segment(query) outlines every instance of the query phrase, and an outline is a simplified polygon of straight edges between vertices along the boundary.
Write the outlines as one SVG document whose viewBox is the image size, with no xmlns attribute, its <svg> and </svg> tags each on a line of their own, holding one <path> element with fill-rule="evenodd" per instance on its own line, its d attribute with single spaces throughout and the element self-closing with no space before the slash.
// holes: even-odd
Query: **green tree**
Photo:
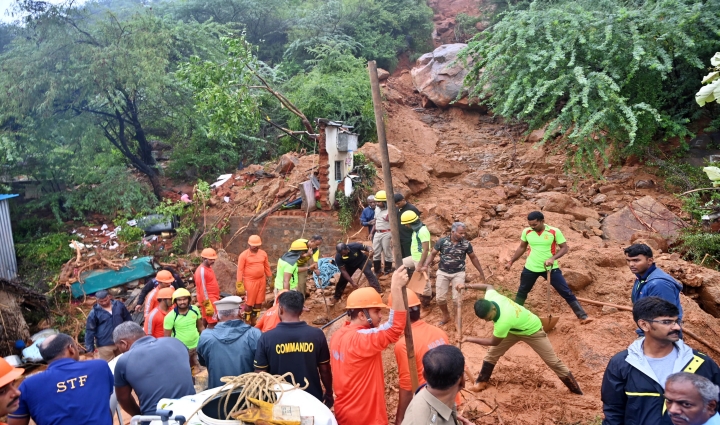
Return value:
<svg viewBox="0 0 720 425">
<path fill-rule="evenodd" d="M 657 137 L 685 136 L 689 134 L 685 125 L 697 110 L 692 101 L 694 89 L 687 84 L 703 71 L 702 57 L 718 45 L 717 29 L 720 25 L 720 3 L 695 0 L 668 0 L 636 2 L 582 0 L 576 1 L 535 1 L 525 10 L 511 10 L 503 14 L 493 28 L 475 36 L 460 57 L 473 61 L 465 81 L 471 95 L 490 105 L 496 114 L 506 118 L 528 121 L 531 130 L 547 126 L 546 139 L 555 134 L 563 134 L 573 153 L 571 162 L 584 171 L 592 171 L 598 154 L 603 156 L 609 143 L 614 144 L 619 151 L 630 152 L 648 144 Z"/>
</svg>

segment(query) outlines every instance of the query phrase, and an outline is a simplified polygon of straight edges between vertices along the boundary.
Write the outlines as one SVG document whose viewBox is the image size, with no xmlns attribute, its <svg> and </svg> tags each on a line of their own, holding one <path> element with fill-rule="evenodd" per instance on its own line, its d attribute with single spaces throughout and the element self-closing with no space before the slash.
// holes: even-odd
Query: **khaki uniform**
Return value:
<svg viewBox="0 0 720 425">
<path fill-rule="evenodd" d="M 373 240 L 373 260 L 376 261 L 383 259 L 387 263 L 392 263 L 393 259 L 392 248 L 392 238 L 388 216 L 388 212 L 387 208 L 382 210 L 376 206 L 375 215 L 376 222 L 375 227 L 376 231 Z"/>
<path fill-rule="evenodd" d="M 457 425 L 461 423 L 457 419 L 457 412 L 456 408 L 451 409 L 427 391 L 427 388 L 423 388 L 412 400 L 407 409 L 403 420 L 402 425 L 418 425 L 422 424 L 435 425 Z"/>
</svg>

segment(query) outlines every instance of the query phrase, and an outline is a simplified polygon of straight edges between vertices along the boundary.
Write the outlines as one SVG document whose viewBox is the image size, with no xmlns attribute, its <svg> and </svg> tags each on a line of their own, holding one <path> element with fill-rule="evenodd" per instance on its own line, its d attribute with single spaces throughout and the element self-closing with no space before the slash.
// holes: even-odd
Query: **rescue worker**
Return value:
<svg viewBox="0 0 720 425">
<path fill-rule="evenodd" d="M 330 365 L 330 355 L 327 340 L 322 330 L 309 325 L 300 319 L 304 304 L 304 297 L 298 291 L 288 291 L 278 297 L 279 313 L 282 321 L 272 330 L 263 334 L 259 339 L 254 359 L 255 372 L 266 372 L 272 375 L 283 375 L 288 372 L 292 372 L 295 382 L 308 382 L 308 387 L 304 390 L 324 403 L 328 408 L 332 408 L 333 402 L 332 375 Z"/>
<path fill-rule="evenodd" d="M 720 393 L 720 388 L 711 381 L 702 376 L 686 372 L 679 372 L 669 376 L 665 385 L 665 405 L 673 425 L 720 425 L 720 415 L 717 410 Z"/>
<path fill-rule="evenodd" d="M 137 299 L 136 305 L 133 312 L 137 313 L 140 312 L 145 304 L 145 301 L 149 293 L 156 288 L 159 284 L 156 274 L 156 277 L 152 278 L 143 287 Z M 181 275 L 173 268 L 168 266 L 164 266 L 158 271 L 158 275 L 163 270 L 170 272 L 174 279 L 171 285 L 172 285 L 174 289 L 184 288 L 186 286 L 182 279 Z"/>
<path fill-rule="evenodd" d="M 95 294 L 97 302 L 93 307 L 86 320 L 85 349 L 87 353 L 96 353 L 98 358 L 102 359 L 108 362 L 118 354 L 117 349 L 112 340 L 112 331 L 121 323 L 132 320 L 130 313 L 122 302 L 112 299 L 111 295 L 105 290 L 100 290 Z"/>
<path fill-rule="evenodd" d="M 113 374 L 106 361 L 100 360 L 79 361 L 79 348 L 72 337 L 63 333 L 49 336 L 38 347 L 42 357 L 48 364 L 48 368 L 44 371 L 26 378 L 19 386 L 20 396 L 18 409 L 8 416 L 9 425 L 28 425 L 31 418 L 36 425 L 70 424 L 77 425 L 112 425 L 113 420 L 109 402 L 113 391 Z"/>
<path fill-rule="evenodd" d="M 489 384 L 489 379 L 498 360 L 513 346 L 519 342 L 524 342 L 531 347 L 560 379 L 572 393 L 583 395 L 577 382 L 568 368 L 556 355 L 538 316 L 495 291 L 492 285 L 484 284 L 475 284 L 471 285 L 463 283 L 456 285 L 456 289 L 486 289 L 485 298 L 476 301 L 474 307 L 476 316 L 486 321 L 494 323 L 493 333 L 491 337 L 484 338 L 464 337 L 462 342 L 469 342 L 490 347 L 483 361 L 481 370 L 475 384 L 470 390 L 476 392 L 484 390 Z"/>
<path fill-rule="evenodd" d="M 404 425 L 430 424 L 435 425 L 472 425 L 472 422 L 458 414 L 456 401 L 465 385 L 464 375 L 465 359 L 460 349 L 451 345 L 443 345 L 431 349 L 422 357 L 423 373 L 427 385 L 420 389 L 409 405 L 402 423 Z"/>
<path fill-rule="evenodd" d="M 174 291 L 172 287 L 161 288 L 156 297 L 158 304 L 149 314 L 145 319 L 144 328 L 145 333 L 156 338 L 164 337 L 164 320 L 172 307 L 172 298 Z"/>
<path fill-rule="evenodd" d="M 278 299 L 280 295 L 289 291 L 282 288 L 276 295 L 274 304 L 272 307 L 265 311 L 256 324 L 256 328 L 260 329 L 263 333 L 268 331 L 274 329 L 281 320 L 278 311 L 279 304 L 278 303 Z"/>
<path fill-rule="evenodd" d="M 635 274 L 636 278 L 632 289 L 631 298 L 633 304 L 645 297 L 652 296 L 656 296 L 674 304 L 678 309 L 679 313 L 678 318 L 683 319 L 683 310 L 680 301 L 680 293 L 683 287 L 681 283 L 677 282 L 674 278 L 662 270 L 656 267 L 654 263 L 652 248 L 644 244 L 634 244 L 624 249 L 626 261 L 631 272 Z M 642 330 L 639 329 L 635 332 L 642 336 Z"/>
<path fill-rule="evenodd" d="M 532 211 L 527 218 L 529 227 L 523 229 L 521 236 L 521 243 L 505 267 L 509 271 L 512 264 L 524 254 L 529 246 L 530 250 L 520 278 L 520 285 L 515 298 L 515 304 L 523 306 L 529 293 L 539 277 L 547 278 L 547 272 L 550 268 L 551 282 L 552 286 L 560 296 L 564 298 L 577 317 L 581 320 L 581 324 L 585 324 L 591 321 L 564 278 L 558 264 L 557 260 L 563 256 L 570 250 L 563 233 L 557 228 L 544 224 L 544 215 L 539 211 Z"/>
<path fill-rule="evenodd" d="M 200 365 L 208 367 L 208 388 L 214 388 L 224 385 L 220 379 L 224 376 L 237 376 L 254 371 L 253 361 L 261 331 L 243 322 L 240 316 L 240 306 L 242 302 L 242 298 L 238 296 L 229 296 L 215 303 L 218 313 L 219 323 L 215 328 L 203 331 L 198 342 L 197 351 Z"/>
<path fill-rule="evenodd" d="M 169 271 L 165 270 L 160 270 L 155 277 L 157 284 L 148 294 L 145 300 L 144 309 L 144 316 L 146 320 L 152 310 L 156 308 L 158 304 L 157 296 L 160 290 L 167 288 L 171 288 L 172 283 L 174 283 L 175 279 Z M 172 288 L 170 292 L 174 291 Z"/>
<path fill-rule="evenodd" d="M 0 418 L 12 413 L 18 409 L 21 394 L 14 382 L 24 373 L 24 369 L 14 367 L 9 364 L 4 358 L 0 358 Z M 0 425 L 7 425 L 3 423 L 0 423 Z"/>
<path fill-rule="evenodd" d="M 259 235 L 251 235 L 248 240 L 249 248 L 244 251 L 239 255 L 238 260 L 237 280 L 236 287 L 238 295 L 246 295 L 245 304 L 245 322 L 254 326 L 262 305 L 265 300 L 265 296 L 267 283 L 267 279 L 272 277 L 272 273 L 270 267 L 267 253 L 260 248 L 262 241 Z"/>
<path fill-rule="evenodd" d="M 308 256 L 301 257 L 297 262 L 298 268 L 304 268 L 306 271 L 298 273 L 298 288 L 297 290 L 303 294 L 305 298 L 309 297 L 310 295 L 308 291 L 307 282 L 312 279 L 311 272 L 317 269 L 317 264 L 320 258 L 320 246 L 322 245 L 323 239 L 321 235 L 314 235 L 308 240 L 304 239 L 300 239 L 301 241 L 305 241 L 308 247 Z"/>
<path fill-rule="evenodd" d="M 187 290 L 183 288 L 174 291 L 172 297 L 172 301 L 175 306 L 165 317 L 163 325 L 165 337 L 173 337 L 181 341 L 185 346 L 188 352 L 190 368 L 196 368 L 198 365 L 196 350 L 200 334 L 204 329 L 202 315 L 197 307 L 190 305 L 191 299 L 191 293 Z"/>
<path fill-rule="evenodd" d="M 367 228 L 368 234 L 368 239 L 372 241 L 373 234 L 372 233 L 372 229 L 375 222 L 375 212 L 376 204 L 374 195 L 370 195 L 367 199 L 368 205 L 363 210 L 360 217 L 360 221 L 362 226 Z"/>
<path fill-rule="evenodd" d="M 430 248 L 431 235 L 427 227 L 421 222 L 418 214 L 411 210 L 408 210 L 403 213 L 400 219 L 401 227 L 411 229 L 411 237 L 410 250 L 408 256 L 403 257 L 403 264 L 408 270 L 408 274 L 411 279 L 415 271 L 423 272 L 427 271 L 426 261 Z M 422 295 L 423 299 L 426 300 L 428 305 L 432 297 L 432 290 L 431 281 L 427 278 Z"/>
<path fill-rule="evenodd" d="M 399 230 L 400 238 L 400 246 L 403 259 L 407 257 L 411 256 L 412 229 L 404 226 L 401 226 Z M 401 219 L 402 215 L 403 214 L 408 211 L 414 212 L 418 217 L 421 215 L 420 211 L 412 204 L 406 201 L 403 195 L 397 192 L 394 196 L 394 202 L 397 208 L 398 219 Z"/>
<path fill-rule="evenodd" d="M 368 287 L 357 289 L 348 296 L 346 307 L 348 311 L 349 321 L 334 334 L 330 342 L 331 362 L 333 373 L 333 387 L 335 394 L 335 415 L 339 424 L 388 425 L 385 396 L 385 385 L 382 358 L 382 351 L 392 343 L 397 342 L 404 330 L 407 313 L 403 304 L 402 289 L 408 283 L 407 272 L 402 265 L 392 275 L 391 292 L 393 299 L 387 323 L 381 324 L 381 309 L 387 307 L 375 289 Z"/>
<path fill-rule="evenodd" d="M 373 227 L 372 233 L 374 233 L 373 240 L 373 253 L 374 251 L 373 261 L 374 271 L 377 276 L 382 276 L 381 272 L 382 260 L 385 263 L 384 274 L 389 274 L 393 272 L 393 266 L 392 239 L 390 223 L 388 215 L 386 192 L 382 190 L 376 193 L 375 198 L 376 203 L 375 216 L 375 223 Z"/>
<path fill-rule="evenodd" d="M 215 262 L 217 258 L 217 254 L 215 250 L 211 248 L 205 248 L 201 253 L 202 262 L 196 270 L 194 274 L 194 280 L 196 287 L 197 300 L 201 307 L 201 313 L 204 321 L 209 329 L 214 327 L 216 323 L 214 303 L 220 299 L 220 292 L 219 285 L 214 272 L 211 267 Z"/>
<path fill-rule="evenodd" d="M 416 364 L 420 388 L 426 383 L 423 374 L 423 357 L 430 350 L 439 346 L 449 344 L 449 339 L 444 330 L 431 325 L 420 319 L 420 309 L 421 301 L 413 291 L 408 291 L 408 317 L 411 322 Z M 394 347 L 395 357 L 398 365 L 399 385 L 399 396 L 395 424 L 400 425 L 405 417 L 405 412 L 413 397 L 406 342 L 404 338 L 400 338 Z M 455 402 L 458 406 L 462 399 L 458 391 Z M 392 304 L 392 296 L 388 296 L 388 304 Z"/>
<path fill-rule="evenodd" d="M 466 257 L 469 257 L 471 262 L 479 273 L 481 281 L 485 281 L 485 277 L 479 260 L 475 254 L 471 243 L 465 238 L 466 226 L 461 222 L 456 222 L 452 224 L 450 236 L 441 238 L 436 242 L 432 251 L 425 264 L 426 269 L 432 264 L 436 255 L 440 253 L 440 260 L 436 277 L 436 301 L 444 316 L 439 325 L 443 325 L 451 320 L 447 305 L 447 293 L 451 292 L 455 312 L 457 310 L 457 303 L 460 302 L 459 295 L 455 287 L 459 284 L 463 284 L 466 280 Z M 429 305 L 430 300 L 426 299 L 425 308 Z"/>
<path fill-rule="evenodd" d="M 339 243 L 336 248 L 335 264 L 340 271 L 341 275 L 336 285 L 334 296 L 328 305 L 332 307 L 340 300 L 348 283 L 357 289 L 357 284 L 353 281 L 352 277 L 357 270 L 361 269 L 367 280 L 369 285 L 379 293 L 383 293 L 377 278 L 373 272 L 368 261 L 368 257 L 372 255 L 372 249 L 360 243 L 353 243 L 349 244 Z"/>
<path fill-rule="evenodd" d="M 305 258 L 310 256 L 307 240 L 299 239 L 292 242 L 290 249 L 278 261 L 274 288 L 276 293 L 282 289 L 293 290 L 297 290 L 298 286 L 298 273 L 307 271 L 309 267 L 299 267 L 297 263 L 300 258 Z"/>
<path fill-rule="evenodd" d="M 664 404 L 663 398 L 667 377 L 676 372 L 688 372 L 707 378 L 716 385 L 720 385 L 720 368 L 710 357 L 686 345 L 680 337 L 682 326 L 677 307 L 671 303 L 658 297 L 644 297 L 633 305 L 633 319 L 638 327 L 643 330 L 645 336 L 637 339 L 625 350 L 612 357 L 608 364 L 603 377 L 601 389 L 601 397 L 605 418 L 602 425 L 641 424 L 669 425 L 671 421 Z"/>
</svg>

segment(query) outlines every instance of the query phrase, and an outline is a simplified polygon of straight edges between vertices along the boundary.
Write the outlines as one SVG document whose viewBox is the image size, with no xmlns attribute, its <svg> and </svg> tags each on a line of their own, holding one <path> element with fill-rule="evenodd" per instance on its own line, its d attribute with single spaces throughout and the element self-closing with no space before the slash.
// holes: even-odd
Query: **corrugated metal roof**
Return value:
<svg viewBox="0 0 720 425">
<path fill-rule="evenodd" d="M 0 201 L 3 200 L 11 198 L 17 197 L 20 195 L 18 194 L 0 194 Z"/>
<path fill-rule="evenodd" d="M 17 272 L 17 266 L 10 217 L 9 205 L 8 199 L 19 195 L 0 195 L 0 277 L 9 280 L 15 279 Z"/>
</svg>

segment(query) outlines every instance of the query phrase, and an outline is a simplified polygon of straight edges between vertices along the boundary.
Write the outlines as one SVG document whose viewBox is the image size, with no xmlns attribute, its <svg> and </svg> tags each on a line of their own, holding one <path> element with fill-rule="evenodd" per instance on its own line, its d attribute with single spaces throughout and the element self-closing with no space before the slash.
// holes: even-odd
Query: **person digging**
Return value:
<svg viewBox="0 0 720 425">
<path fill-rule="evenodd" d="M 531 347 L 560 379 L 572 393 L 583 395 L 579 385 L 566 365 L 559 359 L 542 327 L 539 317 L 494 290 L 493 286 L 486 284 L 457 284 L 454 289 L 486 289 L 485 298 L 476 301 L 474 307 L 475 315 L 486 321 L 492 321 L 494 325 L 492 336 L 486 338 L 464 337 L 462 341 L 490 347 L 483 361 L 481 370 L 475 383 L 469 390 L 476 392 L 486 389 L 497 361 L 514 345 L 519 342 L 524 342 Z"/>
<path fill-rule="evenodd" d="M 421 221 L 418 214 L 411 210 L 402 213 L 400 222 L 402 226 L 411 230 L 410 236 L 411 240 L 410 245 L 410 251 L 407 256 L 403 258 L 403 264 L 408 271 L 409 278 L 411 278 L 416 270 L 421 273 L 427 273 L 426 259 L 427 259 L 430 247 L 431 235 L 428 229 Z M 422 294 L 422 306 L 425 310 L 425 315 L 429 312 L 428 308 L 432 297 L 432 287 L 431 282 L 427 279 Z"/>
<path fill-rule="evenodd" d="M 521 243 L 505 267 L 509 271 L 513 264 L 530 248 L 520 279 L 520 285 L 515 300 L 516 304 L 523 306 L 529 293 L 539 277 L 547 278 L 547 272 L 549 268 L 550 284 L 567 303 L 583 324 L 593 321 L 587 314 L 568 285 L 562 274 L 557 261 L 570 250 L 563 233 L 557 228 L 544 224 L 544 215 L 539 211 L 532 211 L 527 217 L 529 227 L 524 228 L 521 234 Z"/>
</svg>

